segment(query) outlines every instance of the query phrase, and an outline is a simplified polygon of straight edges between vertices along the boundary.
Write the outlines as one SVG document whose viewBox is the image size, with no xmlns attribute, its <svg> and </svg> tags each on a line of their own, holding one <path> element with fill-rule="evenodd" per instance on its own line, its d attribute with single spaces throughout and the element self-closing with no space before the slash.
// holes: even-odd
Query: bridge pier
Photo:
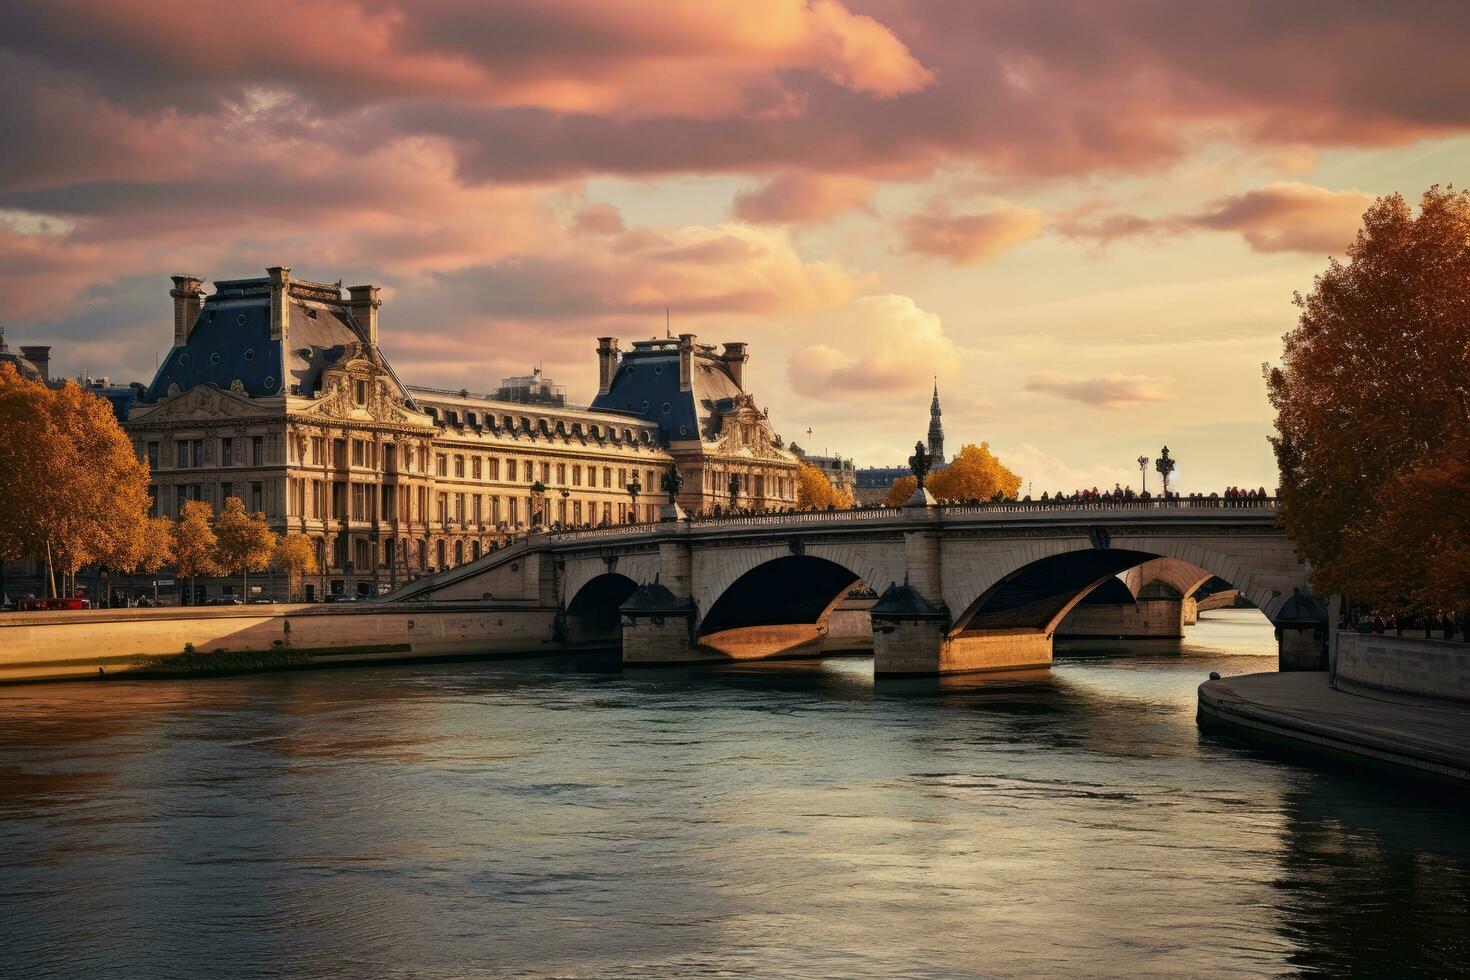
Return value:
<svg viewBox="0 0 1470 980">
<path fill-rule="evenodd" d="M 946 609 L 930 604 L 909 585 L 890 587 L 871 611 L 874 649 L 874 673 L 878 676 L 907 675 L 935 675 L 1043 668 L 1052 664 L 1052 637 L 1042 630 L 1010 629 L 970 631 L 951 636 L 949 632 L 950 617 Z"/>
<path fill-rule="evenodd" d="M 1098 603 L 1080 602 L 1063 618 L 1056 631 L 1057 636 L 1063 638 L 1098 638 L 1127 639 L 1180 638 L 1184 635 L 1183 626 L 1196 621 L 1193 600 L 1181 598 L 1178 593 L 1162 583 L 1154 582 L 1145 587 L 1133 603 Z"/>
<path fill-rule="evenodd" d="M 715 658 L 699 652 L 694 640 L 694 620 L 696 611 L 692 600 L 678 597 L 662 584 L 640 586 L 619 608 L 622 627 L 622 661 L 625 666 L 687 663 Z"/>
</svg>

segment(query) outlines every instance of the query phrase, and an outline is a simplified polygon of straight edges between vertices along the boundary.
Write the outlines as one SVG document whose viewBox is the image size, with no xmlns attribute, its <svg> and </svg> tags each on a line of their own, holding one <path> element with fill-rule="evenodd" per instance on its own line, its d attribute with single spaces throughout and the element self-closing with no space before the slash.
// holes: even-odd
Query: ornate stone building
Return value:
<svg viewBox="0 0 1470 980">
<path fill-rule="evenodd" d="M 313 594 L 372 594 L 427 572 L 468 562 L 532 524 L 573 525 L 655 520 L 666 495 L 659 492 L 662 475 L 676 465 L 684 482 L 679 502 L 692 513 L 729 503 L 728 477 L 739 479 L 738 505 L 771 508 L 793 505 L 795 461 L 742 387 L 746 345 L 726 344 L 723 356 L 693 340 L 639 342 L 621 358 L 613 338 L 600 340 L 601 389 L 591 408 L 576 408 L 555 397 L 498 397 L 404 385 L 378 347 L 379 288 L 370 284 L 348 288 L 291 278 L 289 268 L 275 267 L 263 278 L 219 281 L 207 296 L 200 277 L 173 276 L 174 344 L 155 377 L 128 410 L 126 428 L 151 470 L 156 511 L 175 517 L 186 500 L 205 500 L 217 509 L 231 495 L 265 515 L 276 532 L 300 531 L 314 540 L 322 572 L 307 582 Z M 536 372 L 537 389 L 556 389 Z"/>
</svg>

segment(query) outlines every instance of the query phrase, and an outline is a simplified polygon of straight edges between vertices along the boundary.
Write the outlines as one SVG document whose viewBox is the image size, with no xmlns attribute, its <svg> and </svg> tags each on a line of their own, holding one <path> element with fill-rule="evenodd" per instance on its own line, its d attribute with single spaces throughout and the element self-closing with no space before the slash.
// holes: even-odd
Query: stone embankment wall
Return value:
<svg viewBox="0 0 1470 980">
<path fill-rule="evenodd" d="M 227 651 L 231 653 L 289 651 L 326 664 L 458 655 L 500 655 L 554 652 L 562 647 L 554 639 L 554 612 L 528 606 L 410 604 L 349 606 L 290 605 L 176 609 L 140 609 L 0 614 L 0 682 L 46 680 L 120 673 L 136 666 L 140 658 L 180 654 L 188 644 L 197 652 Z"/>
<path fill-rule="evenodd" d="M 1333 685 L 1344 690 L 1379 690 L 1422 697 L 1470 703 L 1470 644 L 1406 636 L 1361 634 L 1347 631 L 1334 631 L 1331 662 Z"/>
</svg>

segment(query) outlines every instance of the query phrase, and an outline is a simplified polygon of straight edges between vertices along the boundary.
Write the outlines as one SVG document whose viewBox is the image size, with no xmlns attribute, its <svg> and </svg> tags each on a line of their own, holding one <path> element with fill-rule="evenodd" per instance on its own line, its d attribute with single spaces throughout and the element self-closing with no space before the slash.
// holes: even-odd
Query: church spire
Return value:
<svg viewBox="0 0 1470 980">
<path fill-rule="evenodd" d="M 930 422 L 928 432 L 928 452 L 938 465 L 945 461 L 944 450 L 944 439 L 941 410 L 936 375 L 930 410 Z"/>
</svg>

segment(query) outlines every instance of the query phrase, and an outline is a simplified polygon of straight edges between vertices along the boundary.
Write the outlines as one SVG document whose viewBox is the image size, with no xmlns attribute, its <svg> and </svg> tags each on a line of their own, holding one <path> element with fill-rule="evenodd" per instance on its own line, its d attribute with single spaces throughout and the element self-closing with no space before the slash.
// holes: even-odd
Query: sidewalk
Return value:
<svg viewBox="0 0 1470 980">
<path fill-rule="evenodd" d="M 1223 730 L 1249 741 L 1262 742 L 1416 776 L 1424 776 L 1470 788 L 1470 705 L 1347 693 L 1329 688 L 1326 672 L 1255 673 L 1204 682 L 1198 690 L 1198 720 L 1202 727 Z"/>
</svg>

